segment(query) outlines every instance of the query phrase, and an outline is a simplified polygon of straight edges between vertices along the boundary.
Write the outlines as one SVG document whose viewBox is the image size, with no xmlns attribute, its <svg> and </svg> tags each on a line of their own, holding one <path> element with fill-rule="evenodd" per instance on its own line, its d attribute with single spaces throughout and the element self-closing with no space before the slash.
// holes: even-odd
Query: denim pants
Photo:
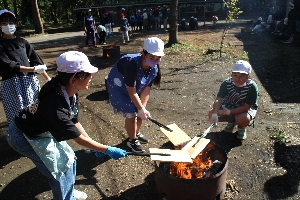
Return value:
<svg viewBox="0 0 300 200">
<path fill-rule="evenodd" d="M 14 150 L 23 155 L 31 159 L 41 173 L 49 179 L 49 183 L 52 190 L 53 196 L 53 200 L 76 200 L 74 196 L 73 196 L 75 180 L 76 176 L 76 159 L 73 164 L 65 173 L 65 174 L 60 177 L 59 180 L 55 179 L 43 162 L 35 152 L 24 136 L 22 132 L 18 128 L 13 121 L 9 126 L 7 133 L 7 140 L 9 144 Z"/>
</svg>

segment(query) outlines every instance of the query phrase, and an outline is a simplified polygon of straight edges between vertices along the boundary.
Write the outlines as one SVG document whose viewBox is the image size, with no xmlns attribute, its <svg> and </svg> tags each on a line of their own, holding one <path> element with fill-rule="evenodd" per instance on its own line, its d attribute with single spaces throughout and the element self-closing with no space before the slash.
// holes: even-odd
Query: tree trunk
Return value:
<svg viewBox="0 0 300 200">
<path fill-rule="evenodd" d="M 17 7 L 17 0 L 13 0 L 13 3 L 14 13 L 17 19 L 19 19 L 18 17 L 18 13 L 17 10 L 18 12 Z"/>
<path fill-rule="evenodd" d="M 40 16 L 37 0 L 32 0 L 31 3 L 32 3 L 33 15 L 34 21 L 35 33 L 38 34 L 44 34 L 44 31 L 42 22 Z"/>
<path fill-rule="evenodd" d="M 171 0 L 170 7 L 169 25 L 169 37 L 168 46 L 172 46 L 174 44 L 179 43 L 178 40 L 178 22 L 177 24 L 178 18 L 178 0 Z"/>
<path fill-rule="evenodd" d="M 8 9 L 9 11 L 8 5 L 8 1 L 7 0 L 3 0 L 3 2 L 4 8 L 2 9 Z"/>
</svg>

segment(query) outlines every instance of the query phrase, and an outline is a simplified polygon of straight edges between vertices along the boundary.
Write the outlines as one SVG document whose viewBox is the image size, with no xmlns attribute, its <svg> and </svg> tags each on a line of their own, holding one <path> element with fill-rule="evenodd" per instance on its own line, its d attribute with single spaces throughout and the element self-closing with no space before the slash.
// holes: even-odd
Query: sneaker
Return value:
<svg viewBox="0 0 300 200">
<path fill-rule="evenodd" d="M 148 143 L 149 139 L 144 135 L 140 132 L 139 131 L 136 135 L 138 140 L 142 143 Z"/>
<path fill-rule="evenodd" d="M 103 44 L 105 45 L 107 43 L 104 42 Z"/>
<path fill-rule="evenodd" d="M 87 194 L 84 192 L 74 189 L 73 195 L 76 199 L 77 200 L 83 200 L 87 199 Z"/>
<path fill-rule="evenodd" d="M 246 128 L 242 128 L 238 127 L 238 131 L 237 138 L 242 140 L 246 139 L 247 135 L 246 137 Z"/>
<path fill-rule="evenodd" d="M 143 147 L 140 143 L 138 139 L 134 139 L 132 140 L 130 142 L 130 139 L 127 143 L 127 146 L 131 148 L 133 152 L 137 152 L 141 153 L 145 151 Z"/>
<path fill-rule="evenodd" d="M 226 127 L 224 129 L 225 132 L 229 132 L 232 133 L 234 129 L 236 124 L 234 123 L 236 122 L 231 122 L 233 123 L 228 123 Z"/>
</svg>

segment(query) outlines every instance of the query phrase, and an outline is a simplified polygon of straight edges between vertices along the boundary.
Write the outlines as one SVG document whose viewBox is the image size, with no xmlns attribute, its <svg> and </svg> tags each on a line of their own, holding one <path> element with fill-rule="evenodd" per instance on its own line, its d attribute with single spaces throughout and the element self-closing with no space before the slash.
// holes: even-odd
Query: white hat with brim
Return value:
<svg viewBox="0 0 300 200">
<path fill-rule="evenodd" d="M 251 68 L 252 68 L 249 62 L 242 60 L 238 60 L 240 61 L 237 61 L 234 65 L 232 72 L 244 73 L 249 75 L 251 72 Z"/>
<path fill-rule="evenodd" d="M 0 10 L 0 16 L 3 14 L 8 13 L 6 14 L 11 14 L 14 18 L 15 16 L 15 14 L 10 11 L 6 9 L 2 10 Z"/>
<path fill-rule="evenodd" d="M 162 40 L 156 37 L 150 37 L 152 38 L 147 38 L 144 42 L 144 50 L 145 50 L 150 54 L 157 56 L 163 56 L 165 55 L 163 51 L 164 51 L 164 44 Z"/>
<path fill-rule="evenodd" d="M 98 70 L 98 68 L 91 65 L 88 58 L 84 53 L 76 51 L 69 51 L 62 54 L 58 57 L 56 61 L 57 67 L 57 71 L 61 72 L 70 73 L 84 72 L 91 73 L 96 73 Z"/>
</svg>

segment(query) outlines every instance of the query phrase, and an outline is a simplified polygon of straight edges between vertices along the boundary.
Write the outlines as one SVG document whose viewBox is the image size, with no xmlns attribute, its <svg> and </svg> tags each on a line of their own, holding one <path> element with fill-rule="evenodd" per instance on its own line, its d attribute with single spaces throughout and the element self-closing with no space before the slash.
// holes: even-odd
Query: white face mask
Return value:
<svg viewBox="0 0 300 200">
<path fill-rule="evenodd" d="M 13 35 L 15 33 L 16 29 L 15 25 L 8 25 L 6 26 L 2 26 L 2 32 L 6 34 L 7 35 Z"/>
</svg>

